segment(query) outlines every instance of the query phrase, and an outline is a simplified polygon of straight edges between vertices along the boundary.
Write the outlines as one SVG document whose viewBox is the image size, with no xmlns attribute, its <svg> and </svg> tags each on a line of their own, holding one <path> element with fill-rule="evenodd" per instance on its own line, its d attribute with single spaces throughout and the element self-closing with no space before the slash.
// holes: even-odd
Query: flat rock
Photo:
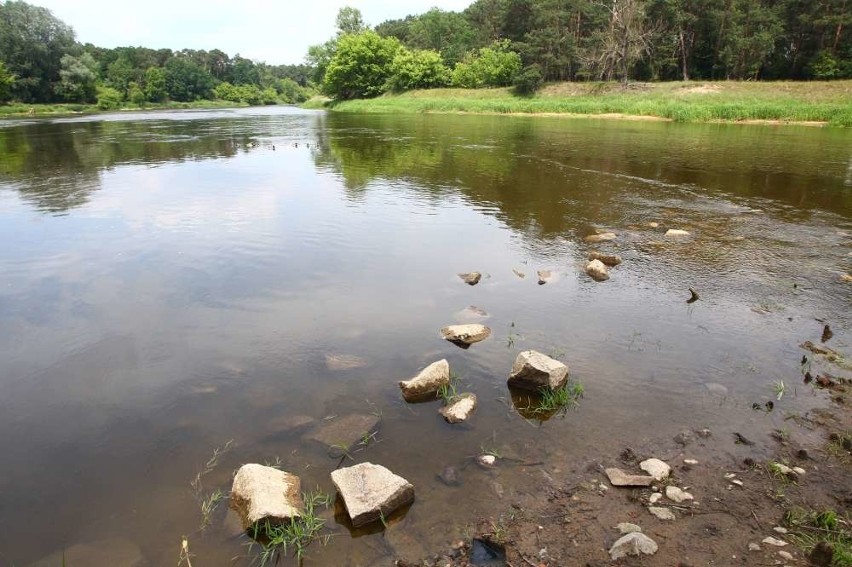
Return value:
<svg viewBox="0 0 852 567">
<path fill-rule="evenodd" d="M 625 535 L 631 533 L 642 532 L 642 528 L 636 524 L 628 523 L 620 523 L 615 526 L 621 534 Z"/>
<path fill-rule="evenodd" d="M 782 540 L 771 537 L 767 537 L 762 540 L 762 543 L 773 546 L 778 547 L 783 547 L 788 545 L 788 543 Z"/>
<path fill-rule="evenodd" d="M 460 320 L 479 320 L 484 319 L 489 317 L 488 312 L 476 306 L 472 305 L 456 313 L 456 317 Z"/>
<path fill-rule="evenodd" d="M 599 260 L 594 259 L 587 263 L 585 267 L 585 272 L 596 281 L 601 282 L 609 279 L 609 275 L 608 268 Z"/>
<path fill-rule="evenodd" d="M 569 370 L 565 364 L 536 351 L 529 350 L 520 353 L 517 357 L 508 380 L 510 386 L 533 391 L 539 391 L 543 388 L 554 390 L 561 388 L 566 384 Z"/>
<path fill-rule="evenodd" d="M 666 463 L 660 459 L 652 458 L 641 462 L 639 467 L 657 480 L 658 481 L 662 481 L 670 476 L 672 468 Z"/>
<path fill-rule="evenodd" d="M 463 325 L 451 325 L 441 329 L 442 338 L 460 346 L 468 346 L 482 341 L 489 337 L 491 333 L 491 329 L 481 324 L 467 324 Z"/>
<path fill-rule="evenodd" d="M 609 551 L 610 556 L 614 561 L 631 555 L 635 556 L 648 555 L 652 555 L 656 553 L 658 549 L 656 542 L 647 536 L 639 532 L 634 532 L 626 535 L 615 542 Z"/>
<path fill-rule="evenodd" d="M 617 239 L 617 234 L 610 232 L 604 232 L 587 236 L 584 238 L 585 242 L 591 243 L 595 243 L 611 241 Z"/>
<path fill-rule="evenodd" d="M 693 495 L 689 493 L 684 491 L 678 487 L 674 486 L 667 486 L 665 490 L 666 497 L 671 500 L 677 503 L 681 503 L 686 501 L 690 501 L 694 499 Z"/>
<path fill-rule="evenodd" d="M 458 275 L 467 285 L 473 286 L 479 283 L 481 279 L 482 274 L 478 272 L 471 272 L 469 273 L 459 273 Z"/>
<path fill-rule="evenodd" d="M 461 423 L 467 420 L 475 411 L 477 407 L 477 398 L 475 394 L 471 393 L 460 394 L 458 398 L 448 405 L 439 409 L 439 412 L 449 424 L 454 424 Z"/>
<path fill-rule="evenodd" d="M 597 260 L 609 267 L 614 267 L 619 265 L 622 263 L 622 259 L 620 255 L 603 254 L 597 251 L 592 251 L 587 256 L 588 260 Z"/>
<path fill-rule="evenodd" d="M 605 468 L 605 473 L 613 486 L 620 487 L 646 487 L 651 485 L 655 480 L 652 476 L 634 475 L 626 473 L 620 469 L 616 468 Z"/>
<path fill-rule="evenodd" d="M 285 435 L 303 432 L 313 426 L 317 422 L 313 417 L 305 415 L 287 415 L 277 417 L 270 420 L 267 424 L 267 429 L 270 435 Z"/>
<path fill-rule="evenodd" d="M 388 516 L 401 507 L 412 502 L 415 496 L 413 486 L 406 480 L 380 465 L 369 463 L 363 463 L 336 470 L 331 473 L 331 478 L 345 504 L 348 513 L 354 527 L 359 527 Z"/>
<path fill-rule="evenodd" d="M 654 506 L 648 508 L 649 512 L 656 517 L 661 520 L 666 521 L 673 521 L 677 518 L 670 509 L 661 507 L 652 507 Z"/>
<path fill-rule="evenodd" d="M 537 272 L 538 280 L 538 285 L 544 285 L 552 279 L 552 274 L 550 270 L 540 270 Z"/>
<path fill-rule="evenodd" d="M 100 566 L 119 567 L 136 567 L 144 564 L 144 559 L 140 549 L 134 542 L 121 538 L 112 538 L 81 544 L 77 544 L 53 553 L 30 564 L 29 567 L 96 567 Z"/>
<path fill-rule="evenodd" d="M 404 399 L 409 402 L 423 401 L 430 399 L 436 399 L 440 389 L 445 386 L 449 386 L 450 382 L 450 369 L 446 358 L 429 365 L 418 373 L 416 376 L 406 381 L 400 381 L 399 383 Z"/>
<path fill-rule="evenodd" d="M 351 414 L 346 416 L 336 417 L 325 421 L 305 438 L 322 444 L 328 448 L 339 448 L 348 451 L 368 436 L 377 431 L 381 418 L 371 414 Z"/>
<path fill-rule="evenodd" d="M 274 524 L 280 524 L 300 515 L 303 506 L 300 479 L 295 475 L 270 467 L 257 464 L 245 464 L 237 472 L 233 481 L 229 502 L 230 507 L 239 515 L 244 531 L 260 521 L 268 521 Z"/>
<path fill-rule="evenodd" d="M 665 236 L 670 237 L 672 237 L 689 236 L 690 234 L 688 231 L 679 229 L 669 229 L 665 234 Z"/>
<path fill-rule="evenodd" d="M 325 362 L 328 369 L 332 371 L 340 371 L 354 369 L 364 367 L 368 365 L 367 360 L 361 357 L 352 355 L 327 353 L 325 356 Z"/>
</svg>

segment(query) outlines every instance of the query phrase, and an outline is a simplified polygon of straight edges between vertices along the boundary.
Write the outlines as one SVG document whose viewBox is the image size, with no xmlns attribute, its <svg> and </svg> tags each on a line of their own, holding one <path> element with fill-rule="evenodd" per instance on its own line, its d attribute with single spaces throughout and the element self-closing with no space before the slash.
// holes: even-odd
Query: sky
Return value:
<svg viewBox="0 0 852 567">
<path fill-rule="evenodd" d="M 156 48 L 220 49 L 232 56 L 238 53 L 244 57 L 273 64 L 289 64 L 302 63 L 308 46 L 323 42 L 335 34 L 335 15 L 341 7 L 350 6 L 360 9 L 366 23 L 373 26 L 386 20 L 424 12 L 433 7 L 449 10 L 463 10 L 474 0 L 175 0 L 149 0 L 139 3 L 110 0 L 28 0 L 32 4 L 48 8 L 57 17 L 74 28 L 78 41 L 109 48 L 129 45 Z"/>
</svg>

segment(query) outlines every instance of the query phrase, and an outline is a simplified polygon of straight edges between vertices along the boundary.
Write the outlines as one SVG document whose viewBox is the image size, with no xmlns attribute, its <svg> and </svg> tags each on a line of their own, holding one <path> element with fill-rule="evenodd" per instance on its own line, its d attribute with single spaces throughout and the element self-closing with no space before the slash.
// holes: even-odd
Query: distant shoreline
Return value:
<svg viewBox="0 0 852 567">
<path fill-rule="evenodd" d="M 129 104 L 118 108 L 102 109 L 95 104 L 51 104 L 43 103 L 33 104 L 13 103 L 6 105 L 0 105 L 0 120 L 5 119 L 39 118 L 50 117 L 77 116 L 121 112 L 137 112 L 164 110 L 243 108 L 249 105 L 225 101 L 205 100 L 191 102 L 149 103 L 143 106 Z"/>
<path fill-rule="evenodd" d="M 533 97 L 517 97 L 508 89 L 443 89 L 421 90 L 366 99 L 343 101 L 311 101 L 310 108 L 324 107 L 338 112 L 401 114 L 422 113 L 543 116 L 554 117 L 716 123 L 852 127 L 852 81 L 814 82 L 717 82 L 633 83 L 625 87 L 617 83 L 560 83 L 548 85 Z"/>
</svg>

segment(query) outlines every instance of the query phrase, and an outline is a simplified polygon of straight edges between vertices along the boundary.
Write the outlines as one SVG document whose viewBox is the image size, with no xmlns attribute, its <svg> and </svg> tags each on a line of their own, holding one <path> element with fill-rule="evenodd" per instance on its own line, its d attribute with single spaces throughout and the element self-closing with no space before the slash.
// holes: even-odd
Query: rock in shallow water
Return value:
<svg viewBox="0 0 852 567">
<path fill-rule="evenodd" d="M 460 346 L 466 347 L 484 340 L 489 337 L 491 333 L 491 329 L 481 324 L 469 324 L 465 325 L 453 325 L 442 328 L 441 333 L 444 339 Z"/>
<path fill-rule="evenodd" d="M 601 282 L 609 279 L 609 273 L 607 267 L 599 260 L 592 260 L 585 265 L 585 272 L 596 281 Z"/>
<path fill-rule="evenodd" d="M 414 377 L 406 381 L 400 381 L 399 383 L 404 399 L 409 402 L 423 401 L 430 399 L 436 399 L 439 389 L 450 384 L 450 369 L 446 358 L 429 365 L 421 371 Z"/>
<path fill-rule="evenodd" d="M 517 357 L 508 380 L 510 386 L 533 391 L 539 391 L 543 388 L 558 389 L 565 385 L 569 370 L 566 365 L 548 356 L 536 351 L 529 350 L 520 353 Z"/>
<path fill-rule="evenodd" d="M 380 420 L 379 416 L 368 414 L 351 414 L 349 415 L 326 420 L 315 430 L 307 435 L 307 439 L 318 442 L 328 448 L 336 448 L 342 451 L 349 451 L 356 445 L 378 430 Z"/>
<path fill-rule="evenodd" d="M 414 501 L 414 487 L 406 480 L 382 466 L 369 463 L 362 463 L 354 466 L 336 470 L 331 473 L 332 480 L 342 498 L 354 527 L 359 527 L 388 516 L 401 507 Z"/>
<path fill-rule="evenodd" d="M 610 232 L 601 233 L 590 235 L 584 238 L 585 242 L 591 243 L 595 243 L 611 241 L 617 239 L 617 234 Z"/>
<path fill-rule="evenodd" d="M 550 281 L 552 277 L 551 271 L 547 270 L 540 270 L 537 272 L 538 280 L 538 284 L 543 285 Z"/>
<path fill-rule="evenodd" d="M 457 424 L 465 421 L 475 412 L 477 405 L 477 398 L 475 394 L 471 393 L 466 393 L 460 395 L 457 399 L 448 405 L 439 409 L 439 413 L 443 416 L 446 421 L 451 424 Z"/>
<path fill-rule="evenodd" d="M 445 466 L 441 472 L 437 475 L 439 480 L 444 484 L 448 486 L 457 486 L 461 484 L 459 473 L 455 467 L 451 466 Z"/>
<path fill-rule="evenodd" d="M 623 558 L 630 555 L 636 556 L 645 555 L 652 555 L 656 553 L 658 549 L 658 545 L 649 537 L 639 532 L 634 532 L 626 535 L 615 542 L 609 552 L 613 561 Z"/>
<path fill-rule="evenodd" d="M 686 501 L 690 501 L 694 499 L 693 495 L 677 487 L 673 486 L 667 486 L 665 490 L 666 496 L 668 499 L 673 501 L 677 503 L 681 503 Z"/>
<path fill-rule="evenodd" d="M 300 515 L 303 505 L 301 497 L 301 485 L 299 477 L 277 469 L 257 464 L 246 464 L 240 468 L 234 478 L 230 498 L 230 507 L 239 515 L 242 525 L 245 530 L 260 521 L 268 521 L 272 524 L 280 524 Z"/>
<path fill-rule="evenodd" d="M 656 479 L 658 482 L 668 478 L 671 472 L 671 467 L 663 461 L 655 458 L 651 458 L 640 463 L 640 468 Z"/>
<path fill-rule="evenodd" d="M 457 275 L 466 283 L 471 286 L 478 284 L 481 280 L 482 274 L 478 272 L 472 272 L 468 273 L 461 273 Z"/>
<path fill-rule="evenodd" d="M 617 255 L 610 255 L 601 253 L 597 251 L 593 251 L 588 254 L 588 261 L 597 260 L 609 267 L 614 267 L 619 265 L 623 262 L 621 256 Z"/>
<path fill-rule="evenodd" d="M 651 485 L 655 480 L 652 476 L 632 475 L 627 473 L 617 468 L 605 468 L 605 473 L 613 486 L 620 487 L 646 487 Z"/>
</svg>

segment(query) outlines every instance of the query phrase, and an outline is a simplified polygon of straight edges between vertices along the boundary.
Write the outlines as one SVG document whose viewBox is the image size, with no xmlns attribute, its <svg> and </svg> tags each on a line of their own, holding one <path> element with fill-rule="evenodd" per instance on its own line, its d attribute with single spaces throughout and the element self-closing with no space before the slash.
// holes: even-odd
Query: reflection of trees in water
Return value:
<svg viewBox="0 0 852 567">
<path fill-rule="evenodd" d="M 101 187 L 101 172 L 117 166 L 131 164 L 152 164 L 175 161 L 234 156 L 242 147 L 246 152 L 253 137 L 247 134 L 232 134 L 228 131 L 217 131 L 209 121 L 159 121 L 122 122 L 97 121 L 64 123 L 40 123 L 0 130 L 0 153 L 3 157 L 0 173 L 11 182 L 23 198 L 40 210 L 53 213 L 60 213 L 85 204 L 92 193 Z"/>
</svg>

